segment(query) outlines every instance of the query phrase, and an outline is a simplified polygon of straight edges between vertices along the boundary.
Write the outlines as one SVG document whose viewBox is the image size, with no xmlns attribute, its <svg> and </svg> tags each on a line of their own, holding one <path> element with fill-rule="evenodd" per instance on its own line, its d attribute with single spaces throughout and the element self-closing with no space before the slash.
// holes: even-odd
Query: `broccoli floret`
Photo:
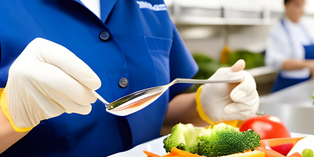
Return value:
<svg viewBox="0 0 314 157">
<path fill-rule="evenodd" d="M 242 132 L 243 140 L 242 142 L 246 145 L 246 147 L 250 148 L 252 150 L 256 149 L 255 148 L 260 146 L 260 136 L 254 131 L 250 129 L 249 130 Z"/>
<path fill-rule="evenodd" d="M 260 137 L 257 133 L 252 130 L 249 130 L 244 132 L 240 132 L 239 129 L 222 123 L 215 126 L 211 128 L 201 128 L 203 129 L 196 128 L 191 124 L 179 124 L 174 127 L 171 132 L 171 135 L 164 140 L 164 147 L 168 153 L 173 146 L 191 153 L 197 154 L 208 157 L 211 157 L 227 155 L 238 153 L 242 153 L 248 150 L 253 150 L 260 145 Z"/>
<path fill-rule="evenodd" d="M 171 151 L 171 148 L 176 147 L 179 149 L 196 154 L 198 149 L 196 141 L 197 141 L 198 133 L 200 129 L 196 128 L 191 124 L 183 124 L 179 123 L 172 128 L 170 136 L 166 137 L 163 142 L 164 143 L 164 147 L 167 153 Z"/>
<path fill-rule="evenodd" d="M 208 135 L 204 135 L 200 134 L 200 135 L 197 140 L 198 146 L 199 147 L 198 154 L 201 155 L 209 157 L 228 155 L 238 153 L 242 153 L 247 150 L 253 150 L 260 145 L 260 138 L 258 134 L 252 130 L 251 130 L 244 132 L 239 132 L 239 129 L 222 123 L 223 124 L 216 125 L 213 127 L 211 132 L 208 137 Z"/>
</svg>

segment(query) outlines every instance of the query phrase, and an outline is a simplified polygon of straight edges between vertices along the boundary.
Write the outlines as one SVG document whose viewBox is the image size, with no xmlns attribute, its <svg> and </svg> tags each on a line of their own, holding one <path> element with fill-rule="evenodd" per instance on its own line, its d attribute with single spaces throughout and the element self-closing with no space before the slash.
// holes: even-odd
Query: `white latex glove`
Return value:
<svg viewBox="0 0 314 157">
<path fill-rule="evenodd" d="M 90 91 L 98 89 L 101 85 L 100 80 L 90 67 L 81 60 L 70 51 L 64 47 L 60 45 L 42 38 L 37 38 L 28 44 L 28 45 L 20 55 L 10 67 L 8 81 L 1 99 L 1 107 L 5 114 L 9 119 L 15 130 L 20 132 L 29 130 L 36 125 L 42 120 L 55 117 L 65 112 L 70 113 L 88 114 L 91 110 L 91 103 L 95 102 L 96 98 Z M 3 100 L 6 96 L 7 103 Z"/>
<path fill-rule="evenodd" d="M 245 78 L 241 83 L 227 83 L 205 84 L 203 87 L 200 96 L 202 107 L 204 112 L 209 119 L 215 122 L 219 122 L 233 120 L 245 120 L 255 115 L 259 105 L 259 97 L 258 93 L 256 89 L 256 84 L 254 78 L 247 72 L 243 70 L 245 66 L 244 60 L 240 60 L 230 68 L 221 68 L 216 71 L 209 79 L 217 80 L 222 79 L 232 79 Z"/>
</svg>

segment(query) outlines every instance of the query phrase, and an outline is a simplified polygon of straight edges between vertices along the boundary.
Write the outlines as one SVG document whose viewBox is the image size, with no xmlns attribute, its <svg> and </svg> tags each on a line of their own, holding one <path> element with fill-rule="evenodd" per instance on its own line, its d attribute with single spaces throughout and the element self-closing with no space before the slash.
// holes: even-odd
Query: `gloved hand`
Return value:
<svg viewBox="0 0 314 157">
<path fill-rule="evenodd" d="M 256 84 L 254 78 L 247 71 L 243 71 L 245 64 L 244 60 L 240 60 L 230 68 L 221 68 L 216 71 L 209 79 L 217 80 L 218 79 L 236 79 L 243 78 L 243 81 L 240 83 L 228 83 L 206 84 L 200 87 L 197 92 L 196 96 L 197 104 L 197 108 L 198 112 L 202 119 L 206 121 L 211 124 L 213 124 L 225 121 L 236 120 L 245 120 L 255 115 L 259 105 L 259 97 L 258 93 L 256 89 Z"/>
<path fill-rule="evenodd" d="M 98 77 L 88 65 L 87 65 L 70 51 L 64 47 L 51 41 L 41 38 L 37 38 L 30 42 L 24 50 L 11 66 L 9 70 L 7 85 L 2 93 L 0 102 L 1 108 L 15 130 L 19 132 L 29 131 L 42 120 L 55 117 L 65 112 L 70 113 L 88 114 L 91 110 L 91 103 L 95 102 L 96 98 L 91 91 L 98 89 L 101 85 L 100 79 Z"/>
</svg>

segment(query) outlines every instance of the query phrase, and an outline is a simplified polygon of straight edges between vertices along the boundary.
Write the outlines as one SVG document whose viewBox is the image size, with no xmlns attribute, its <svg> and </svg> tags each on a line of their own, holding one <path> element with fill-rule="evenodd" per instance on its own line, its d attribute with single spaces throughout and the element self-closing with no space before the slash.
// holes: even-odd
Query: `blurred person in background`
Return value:
<svg viewBox="0 0 314 157">
<path fill-rule="evenodd" d="M 285 10 L 286 10 L 285 14 L 286 16 L 272 29 L 269 37 L 267 43 L 266 53 L 265 60 L 265 64 L 274 68 L 280 70 L 277 79 L 274 84 L 272 92 L 275 92 L 290 86 L 300 83 L 309 79 L 314 76 L 314 41 L 312 37 L 302 22 L 302 17 L 304 13 L 304 7 L 307 0 L 284 0 Z"/>
</svg>

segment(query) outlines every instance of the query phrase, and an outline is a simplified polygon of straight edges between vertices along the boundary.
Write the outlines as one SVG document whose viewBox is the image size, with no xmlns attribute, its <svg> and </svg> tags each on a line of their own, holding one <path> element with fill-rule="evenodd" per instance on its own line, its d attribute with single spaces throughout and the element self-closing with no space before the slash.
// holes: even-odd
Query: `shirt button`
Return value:
<svg viewBox="0 0 314 157">
<path fill-rule="evenodd" d="M 128 85 L 128 79 L 124 77 L 122 77 L 121 79 L 120 77 L 119 83 L 119 87 L 122 88 L 126 88 Z"/>
<path fill-rule="evenodd" d="M 103 41 L 107 41 L 108 40 L 110 36 L 109 32 L 105 31 L 101 31 L 99 34 L 99 38 Z"/>
</svg>

